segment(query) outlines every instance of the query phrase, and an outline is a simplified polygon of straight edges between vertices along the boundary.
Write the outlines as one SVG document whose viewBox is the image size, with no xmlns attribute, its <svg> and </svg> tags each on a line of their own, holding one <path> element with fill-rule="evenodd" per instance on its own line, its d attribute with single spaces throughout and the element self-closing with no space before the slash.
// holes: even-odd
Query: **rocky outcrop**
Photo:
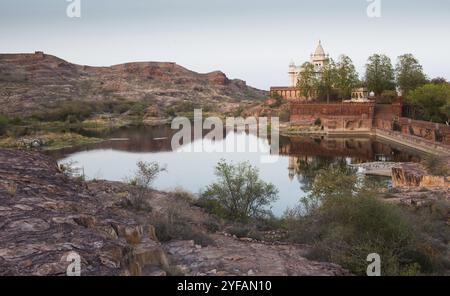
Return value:
<svg viewBox="0 0 450 296">
<path fill-rule="evenodd" d="M 81 274 L 86 275 L 140 275 L 155 269 L 164 270 L 169 265 L 166 256 L 156 237 L 154 227 L 146 222 L 144 218 L 104 201 L 109 195 L 103 187 L 90 186 L 70 179 L 61 173 L 53 160 L 43 155 L 24 151 L 0 150 L 0 275 L 65 275 L 69 263 L 66 258 L 72 251 L 81 255 Z"/>
<path fill-rule="evenodd" d="M 42 53 L 35 54 L 0 54 L 0 113 L 16 116 L 30 115 L 40 109 L 55 106 L 65 101 L 72 100 L 90 101 L 94 102 L 115 100 L 144 101 L 160 108 L 187 101 L 200 105 L 213 105 L 219 108 L 244 100 L 262 100 L 267 96 L 266 92 L 247 86 L 243 80 L 231 80 L 222 72 L 218 71 L 202 74 L 191 71 L 175 63 L 165 62 L 141 62 L 121 64 L 109 67 L 95 67 L 76 65 L 53 56 Z"/>
<path fill-rule="evenodd" d="M 428 188 L 406 187 L 396 188 L 391 192 L 386 195 L 386 201 L 392 203 L 399 204 L 416 207 L 431 206 L 442 203 L 450 202 L 450 190 L 446 188 Z M 450 210 L 448 210 L 447 217 L 448 215 L 447 221 L 450 226 Z"/>
<path fill-rule="evenodd" d="M 394 187 L 421 187 L 430 188 L 435 187 L 446 188 L 450 188 L 450 176 L 436 176 L 429 174 L 424 167 L 419 164 L 415 163 L 404 163 L 392 168 L 392 179 Z"/>
</svg>

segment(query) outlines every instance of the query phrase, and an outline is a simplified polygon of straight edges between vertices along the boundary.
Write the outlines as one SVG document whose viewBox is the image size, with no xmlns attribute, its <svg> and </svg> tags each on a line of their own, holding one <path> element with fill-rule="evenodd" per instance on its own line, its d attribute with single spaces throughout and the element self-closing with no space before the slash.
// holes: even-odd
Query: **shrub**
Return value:
<svg viewBox="0 0 450 296">
<path fill-rule="evenodd" d="M 131 114 L 140 116 L 144 115 L 149 105 L 143 102 L 135 102 L 130 109 Z"/>
<path fill-rule="evenodd" d="M 192 193 L 185 190 L 181 188 L 174 188 L 176 189 L 172 191 L 171 194 L 177 199 L 183 200 L 189 203 L 194 203 L 196 199 L 196 198 Z"/>
<path fill-rule="evenodd" d="M 337 198 L 341 196 L 350 196 L 357 188 L 357 178 L 352 168 L 338 164 L 332 164 L 327 168 L 317 171 L 312 183 L 308 196 L 301 199 L 303 209 L 307 212 L 311 212 L 321 206 L 324 200 L 330 198 Z"/>
<path fill-rule="evenodd" d="M 322 122 L 320 118 L 317 118 L 314 123 L 315 126 L 321 126 L 322 124 Z"/>
<path fill-rule="evenodd" d="M 249 234 L 251 230 L 249 227 L 240 225 L 236 225 L 234 226 L 233 226 L 227 230 L 228 233 L 237 237 L 240 238 L 248 237 Z"/>
<path fill-rule="evenodd" d="M 220 224 L 213 220 L 208 220 L 203 223 L 208 232 L 214 233 L 218 232 L 221 228 Z"/>
<path fill-rule="evenodd" d="M 446 176 L 450 175 L 450 171 L 449 162 L 447 158 L 445 157 L 434 155 L 429 155 L 424 158 L 422 162 L 423 164 L 430 173 L 434 175 L 441 176 Z"/>
<path fill-rule="evenodd" d="M 311 243 L 313 248 L 309 256 L 315 259 L 335 262 L 348 269 L 355 274 L 362 275 L 366 273 L 367 263 L 366 258 L 369 253 L 378 253 L 382 259 L 382 275 L 409 275 L 438 270 L 438 266 L 443 260 L 446 254 L 422 238 L 427 235 L 427 231 L 420 229 L 419 225 L 425 225 L 416 219 L 409 210 L 397 205 L 386 203 L 378 197 L 378 192 L 372 189 L 368 189 L 364 182 L 355 178 L 353 185 L 347 177 L 352 176 L 342 171 L 342 177 L 338 178 L 336 171 L 323 171 L 316 179 L 313 186 L 313 198 L 319 201 L 317 206 L 299 212 L 291 212 L 287 219 L 290 232 L 290 239 L 298 243 Z M 348 180 L 343 183 L 339 180 Z"/>
<path fill-rule="evenodd" d="M 295 240 L 302 242 L 314 242 L 311 256 L 316 259 L 328 260 L 339 264 L 358 275 L 364 275 L 367 267 L 366 256 L 371 253 L 378 253 L 383 261 L 382 269 L 383 275 L 399 275 L 403 270 L 411 268 L 411 264 L 402 264 L 406 259 L 405 252 L 411 249 L 414 237 L 412 229 L 405 218 L 396 206 L 385 203 L 372 196 L 346 196 L 335 199 L 327 199 L 319 209 L 312 214 L 302 218 L 300 224 L 296 225 Z"/>
<path fill-rule="evenodd" d="M 70 124 L 72 124 L 79 123 L 79 122 L 78 118 L 74 115 L 71 114 L 67 116 L 66 121 L 67 122 Z"/>
<path fill-rule="evenodd" d="M 0 135 L 3 135 L 5 133 L 9 123 L 9 121 L 7 117 L 0 115 Z"/>
<path fill-rule="evenodd" d="M 266 208 L 277 199 L 278 191 L 273 184 L 260 180 L 258 169 L 251 166 L 248 162 L 244 162 L 237 164 L 228 164 L 222 159 L 216 166 L 215 174 L 219 181 L 208 186 L 206 190 L 202 195 L 200 203 L 205 205 L 216 214 L 232 220 L 244 221 L 251 217 L 254 218 L 266 216 L 271 212 Z"/>
<path fill-rule="evenodd" d="M 156 234 L 159 240 L 163 242 L 171 241 L 175 239 L 184 240 L 193 240 L 197 245 L 206 246 L 211 245 L 215 242 L 211 238 L 196 227 L 190 224 L 188 219 L 183 215 L 181 210 L 176 207 L 168 210 L 167 215 L 153 215 L 150 219 L 152 223 L 156 230 Z"/>
<path fill-rule="evenodd" d="M 172 107 L 170 107 L 166 109 L 165 112 L 168 116 L 172 117 L 176 116 L 176 112 L 174 108 Z"/>
<path fill-rule="evenodd" d="M 242 116 L 244 111 L 245 111 L 244 107 L 240 105 L 238 108 L 233 111 L 233 116 L 236 117 L 240 117 Z"/>
<path fill-rule="evenodd" d="M 153 182 L 160 173 L 166 170 L 165 168 L 154 162 L 147 163 L 143 161 L 139 161 L 137 164 L 138 168 L 133 179 L 131 179 L 129 183 L 135 187 L 127 203 L 129 206 L 138 210 L 149 210 L 150 208 L 146 200 L 149 194 L 149 190 Z"/>
<path fill-rule="evenodd" d="M 277 108 L 281 106 L 283 103 L 283 97 L 279 94 L 275 92 L 273 93 L 272 93 L 270 97 L 275 101 L 268 107 L 274 108 Z"/>
</svg>

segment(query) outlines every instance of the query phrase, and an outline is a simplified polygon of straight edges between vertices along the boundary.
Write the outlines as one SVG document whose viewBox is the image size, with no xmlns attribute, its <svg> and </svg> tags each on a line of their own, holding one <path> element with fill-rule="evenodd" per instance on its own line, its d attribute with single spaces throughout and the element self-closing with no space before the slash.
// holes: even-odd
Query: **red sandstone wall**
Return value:
<svg viewBox="0 0 450 296">
<path fill-rule="evenodd" d="M 396 129 L 404 135 L 414 136 L 428 140 L 434 142 L 441 143 L 445 145 L 450 145 L 450 126 L 429 122 L 414 120 L 407 118 L 402 117 L 395 121 L 392 119 L 375 119 L 374 126 L 377 128 L 390 131 L 394 130 L 394 124 L 396 125 Z"/>
<path fill-rule="evenodd" d="M 296 102 L 291 104 L 291 114 L 290 118 L 291 122 L 301 122 L 313 124 L 316 119 L 320 118 L 325 131 L 367 131 L 371 130 L 372 126 L 374 110 L 374 103 L 334 103 L 330 104 L 322 103 L 305 103 Z"/>
<path fill-rule="evenodd" d="M 375 103 L 332 103 L 328 104 L 324 103 L 310 103 L 292 102 L 291 105 L 291 116 L 312 116 L 318 118 L 322 116 L 361 116 L 367 118 L 373 118 Z"/>
</svg>

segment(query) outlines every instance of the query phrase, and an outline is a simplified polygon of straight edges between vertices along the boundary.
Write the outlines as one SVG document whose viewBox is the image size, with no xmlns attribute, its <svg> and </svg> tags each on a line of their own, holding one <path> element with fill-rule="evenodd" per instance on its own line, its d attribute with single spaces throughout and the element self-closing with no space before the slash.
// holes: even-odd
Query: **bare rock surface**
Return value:
<svg viewBox="0 0 450 296">
<path fill-rule="evenodd" d="M 450 190 L 447 188 L 431 188 L 408 187 L 404 188 L 396 188 L 395 192 L 388 195 L 386 200 L 389 202 L 402 204 L 410 206 L 424 206 L 436 203 L 442 201 L 446 202 L 450 201 Z M 449 214 L 449 222 L 450 220 L 450 212 Z"/>
<path fill-rule="evenodd" d="M 108 194 L 101 188 L 88 188 L 85 183 L 78 183 L 62 174 L 53 160 L 40 154 L 30 152 L 7 150 L 0 150 L 0 275 L 64 275 L 69 264 L 66 259 L 70 252 L 75 251 L 82 257 L 82 275 L 100 275 L 143 274 L 143 270 L 149 266 L 164 268 L 168 263 L 164 252 L 156 239 L 153 226 L 145 223 L 145 218 L 138 222 L 138 217 L 118 208 L 107 202 Z"/>
<path fill-rule="evenodd" d="M 435 176 L 428 172 L 422 165 L 414 163 L 404 163 L 392 168 L 392 176 L 393 186 L 398 188 L 405 187 L 415 187 L 438 188 L 450 188 L 450 176 Z"/>
<path fill-rule="evenodd" d="M 189 275 L 237 275 L 260 276 L 322 276 L 345 275 L 349 274 L 346 270 L 335 264 L 311 261 L 304 257 L 308 249 L 302 246 L 290 245 L 267 244 L 260 242 L 250 242 L 241 240 L 228 236 L 217 234 L 213 236 L 216 244 L 212 246 L 202 247 L 195 245 L 193 241 L 176 241 L 163 245 L 172 260 L 178 264 L 179 268 Z"/>
</svg>

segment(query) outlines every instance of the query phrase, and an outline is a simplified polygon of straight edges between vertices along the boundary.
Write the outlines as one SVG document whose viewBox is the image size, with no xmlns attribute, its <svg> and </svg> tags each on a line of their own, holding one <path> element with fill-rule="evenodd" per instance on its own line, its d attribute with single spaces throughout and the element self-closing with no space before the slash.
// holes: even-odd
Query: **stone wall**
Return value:
<svg viewBox="0 0 450 296">
<path fill-rule="evenodd" d="M 291 123 L 302 122 L 308 124 L 314 124 L 315 121 L 319 119 L 323 130 L 329 132 L 358 131 L 363 131 L 367 132 L 372 129 L 372 125 L 375 107 L 375 103 L 330 103 L 332 104 L 320 103 L 292 102 L 290 118 Z"/>
<path fill-rule="evenodd" d="M 375 118 L 374 122 L 374 126 L 378 129 L 389 131 L 395 131 L 400 133 L 405 136 L 415 137 L 425 140 L 430 141 L 434 143 L 446 145 L 450 145 L 450 126 L 442 124 L 415 120 L 408 118 L 403 117 L 396 119 L 389 119 Z"/>
</svg>

